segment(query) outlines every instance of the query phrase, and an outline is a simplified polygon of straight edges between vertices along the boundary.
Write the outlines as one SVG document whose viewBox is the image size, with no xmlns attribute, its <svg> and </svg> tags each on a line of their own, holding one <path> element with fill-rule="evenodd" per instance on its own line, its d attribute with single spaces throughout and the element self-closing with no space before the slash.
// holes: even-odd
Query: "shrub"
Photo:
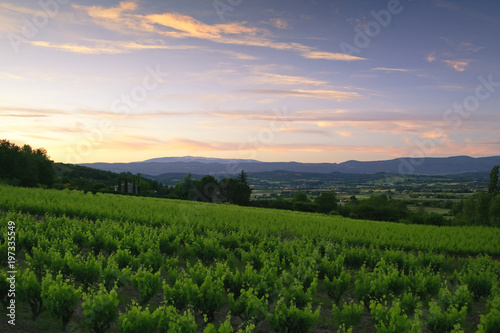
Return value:
<svg viewBox="0 0 500 333">
<path fill-rule="evenodd" d="M 386 303 L 384 304 L 372 301 L 370 305 L 370 312 L 372 316 L 372 320 L 378 333 L 392 333 L 407 332 L 416 333 L 422 331 L 422 325 L 419 318 L 419 313 L 416 313 L 412 321 L 402 310 L 399 301 L 393 301 L 392 307 L 387 307 Z"/>
<path fill-rule="evenodd" d="M 401 307 L 403 312 L 409 316 L 413 315 L 417 309 L 421 307 L 420 299 L 418 296 L 414 295 L 411 293 L 405 293 L 401 296 L 400 301 Z"/>
<path fill-rule="evenodd" d="M 62 275 L 57 275 L 56 280 L 53 279 L 51 274 L 49 274 L 42 280 L 42 290 L 41 295 L 43 302 L 48 310 L 54 315 L 62 320 L 63 328 L 64 331 L 73 313 L 74 308 L 76 304 L 80 299 L 81 295 L 81 290 L 73 287 L 69 280 L 63 280 Z"/>
<path fill-rule="evenodd" d="M 357 306 L 352 300 L 348 305 L 344 303 L 342 310 L 335 304 L 333 304 L 332 310 L 334 318 L 339 325 L 343 325 L 346 327 L 354 327 L 360 324 L 364 309 L 364 303 L 362 302 Z"/>
<path fill-rule="evenodd" d="M 37 279 L 35 274 L 28 269 L 22 272 L 18 277 L 17 284 L 18 282 L 18 296 L 20 301 L 24 301 L 29 303 L 32 311 L 32 319 L 35 320 L 39 314 L 43 311 L 43 302 L 41 294 L 42 291 L 41 286 Z M 7 295 L 7 291 L 6 293 L 1 295 Z M 0 280 L 2 277 L 0 274 Z"/>
<path fill-rule="evenodd" d="M 457 329 L 456 324 L 460 324 L 460 327 L 464 325 L 467 309 L 467 307 L 463 307 L 460 311 L 454 306 L 451 306 L 444 310 L 435 302 L 429 302 L 429 313 L 427 321 L 427 327 L 430 332 L 440 333 L 443 332 L 448 332 L 454 329 Z"/>
<path fill-rule="evenodd" d="M 310 332 L 315 327 L 319 318 L 320 310 L 320 306 L 313 313 L 312 311 L 310 303 L 306 308 L 302 310 L 293 305 L 288 308 L 281 298 L 276 305 L 273 313 L 269 315 L 269 323 L 274 332 L 292 332 L 303 333 Z"/>
<path fill-rule="evenodd" d="M 211 322 L 214 318 L 214 312 L 220 310 L 225 301 L 224 294 L 224 287 L 223 283 L 220 279 L 214 280 L 210 274 L 206 276 L 204 281 L 198 289 L 198 293 L 196 297 L 195 304 L 196 308 L 200 310 L 203 313 L 207 315 Z"/>
<path fill-rule="evenodd" d="M 178 310 L 182 310 L 188 306 L 188 305 L 193 303 L 198 293 L 198 285 L 194 283 L 190 278 L 186 278 L 182 280 L 184 281 L 176 280 L 173 286 L 171 288 L 164 280 L 163 284 L 163 288 L 164 298 L 166 303 L 174 305 Z"/>
<path fill-rule="evenodd" d="M 231 292 L 228 296 L 229 309 L 230 309 L 232 315 L 239 316 L 245 321 L 252 319 L 260 320 L 264 318 L 267 311 L 268 302 L 263 296 L 260 300 L 257 296 L 256 292 L 251 288 L 247 290 L 242 289 L 239 297 L 236 301 L 233 294 Z"/>
<path fill-rule="evenodd" d="M 160 272 L 156 272 L 154 275 L 150 270 L 146 270 L 141 267 L 137 272 L 133 278 L 133 286 L 140 291 L 141 298 L 140 299 L 141 304 L 145 304 L 155 295 L 159 292 L 161 285 Z"/>
<path fill-rule="evenodd" d="M 82 304 L 83 313 L 86 319 L 88 327 L 99 333 L 104 332 L 109 328 L 111 324 L 118 316 L 118 307 L 119 302 L 117 293 L 115 289 L 111 290 L 109 294 L 102 283 L 99 290 L 96 294 L 85 294 L 83 298 L 84 300 Z"/>
<path fill-rule="evenodd" d="M 120 328 L 121 332 L 126 333 L 138 333 L 136 332 L 151 333 L 156 332 L 158 321 L 157 316 L 154 316 L 150 313 L 148 307 L 144 310 L 134 302 L 131 307 L 126 313 L 120 314 L 119 321 Z"/>
<path fill-rule="evenodd" d="M 500 295 L 496 295 L 492 300 L 488 302 L 489 312 L 485 315 L 481 315 L 480 322 L 478 326 L 478 333 L 495 333 L 500 332 Z"/>
<path fill-rule="evenodd" d="M 181 314 L 172 306 L 161 306 L 153 312 L 152 316 L 157 323 L 158 327 L 158 331 L 162 333 L 173 332 L 196 332 L 197 326 L 194 316 L 188 311 Z"/>
<path fill-rule="evenodd" d="M 330 279 L 329 276 L 325 277 L 324 284 L 329 296 L 333 299 L 335 303 L 338 303 L 342 295 L 348 290 L 351 279 L 350 273 L 346 271 L 342 271 L 339 277 Z"/>
</svg>

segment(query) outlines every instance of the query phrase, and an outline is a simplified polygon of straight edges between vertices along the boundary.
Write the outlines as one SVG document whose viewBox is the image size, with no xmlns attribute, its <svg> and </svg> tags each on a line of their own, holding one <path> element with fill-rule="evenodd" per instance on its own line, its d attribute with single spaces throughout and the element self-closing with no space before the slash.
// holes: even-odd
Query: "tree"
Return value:
<svg viewBox="0 0 500 333">
<path fill-rule="evenodd" d="M 248 184 L 239 180 L 242 178 L 233 179 L 235 178 L 226 178 L 221 181 L 221 192 L 224 198 L 229 202 L 238 205 L 248 205 L 250 201 L 250 198 L 252 190 Z"/>
<path fill-rule="evenodd" d="M 308 202 L 299 201 L 297 201 L 293 203 L 293 210 L 305 212 L 317 212 L 318 210 L 318 204 L 314 202 L 306 201 Z"/>
<path fill-rule="evenodd" d="M 493 167 L 491 172 L 490 175 L 490 180 L 488 188 L 488 193 L 492 193 L 490 194 L 497 193 L 499 190 L 498 182 L 499 178 L 499 165 L 497 165 Z"/>
<path fill-rule="evenodd" d="M 489 211 L 490 226 L 494 226 L 499 227 L 500 225 L 500 195 L 495 195 L 490 202 Z"/>
<path fill-rule="evenodd" d="M 322 193 L 314 199 L 314 203 L 318 204 L 318 212 L 327 214 L 329 213 L 337 208 L 337 202 L 336 193 L 333 191 L 327 191 L 329 192 L 324 192 Z"/>
<path fill-rule="evenodd" d="M 465 224 L 485 225 L 489 224 L 489 214 L 490 202 L 493 196 L 488 193 L 481 192 L 465 200 L 463 206 L 463 212 L 460 217 L 465 220 Z"/>
<path fill-rule="evenodd" d="M 296 193 L 292 200 L 295 202 L 309 202 L 309 200 L 306 193 L 302 191 L 300 191 Z"/>
<path fill-rule="evenodd" d="M 185 200 L 191 200 L 194 198 L 195 194 L 196 187 L 193 179 L 191 173 L 188 173 L 181 182 L 176 185 L 176 193 L 179 198 Z"/>
<path fill-rule="evenodd" d="M 214 176 L 210 175 L 205 175 L 201 180 L 199 184 L 199 188 L 198 189 L 201 194 L 201 200 L 207 202 L 216 202 L 220 191 L 219 185 L 217 180 Z"/>
<path fill-rule="evenodd" d="M 243 183 L 246 184 L 247 184 L 247 176 L 243 169 L 238 177 L 238 180 Z"/>
<path fill-rule="evenodd" d="M 48 158 L 47 151 L 41 148 L 33 151 L 33 155 L 36 161 L 38 169 L 38 177 L 40 184 L 44 185 L 49 186 L 53 184 L 55 180 L 55 172 L 53 166 L 53 162 Z"/>
</svg>

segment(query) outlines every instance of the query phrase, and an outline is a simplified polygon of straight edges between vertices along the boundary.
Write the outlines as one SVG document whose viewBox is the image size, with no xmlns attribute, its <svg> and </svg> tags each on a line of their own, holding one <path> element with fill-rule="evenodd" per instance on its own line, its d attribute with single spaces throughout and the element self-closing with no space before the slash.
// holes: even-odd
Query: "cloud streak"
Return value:
<svg viewBox="0 0 500 333">
<path fill-rule="evenodd" d="M 196 49 L 196 46 L 171 46 L 163 44 L 155 44 L 153 41 L 151 44 L 147 44 L 130 41 L 118 41 L 96 40 L 91 40 L 94 45 L 85 45 L 73 43 L 54 43 L 43 41 L 31 41 L 30 44 L 36 46 L 56 49 L 61 51 L 84 54 L 118 54 L 129 53 L 142 50 L 147 50 L 162 49 L 166 50 L 179 49 Z"/>
<path fill-rule="evenodd" d="M 363 60 L 367 60 L 366 58 L 358 57 L 359 56 L 354 56 L 342 53 L 326 52 L 320 51 L 308 50 L 301 53 L 303 57 L 310 59 L 319 59 L 337 61 L 350 61 Z"/>
<path fill-rule="evenodd" d="M 374 68 L 373 68 L 369 71 L 377 71 L 394 72 L 411 72 L 415 71 L 411 69 L 395 68 L 379 67 L 378 67 Z"/>
<path fill-rule="evenodd" d="M 237 91 L 243 93 L 262 94 L 280 96 L 290 96 L 297 97 L 314 98 L 325 99 L 342 100 L 357 99 L 363 97 L 359 93 L 353 92 L 340 91 L 332 90 L 304 90 L 300 89 L 292 90 L 284 90 L 262 89 L 247 89 L 243 90 L 239 90 Z"/>
</svg>

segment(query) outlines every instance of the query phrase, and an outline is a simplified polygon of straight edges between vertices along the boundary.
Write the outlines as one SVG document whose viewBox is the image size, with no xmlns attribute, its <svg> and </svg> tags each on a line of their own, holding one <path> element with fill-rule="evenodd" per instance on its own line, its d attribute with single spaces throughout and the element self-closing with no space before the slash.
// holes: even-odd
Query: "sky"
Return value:
<svg viewBox="0 0 500 333">
<path fill-rule="evenodd" d="M 402 0 L 353 1 L 343 0 L 210 0 L 156 1 L 70 0 L 0 1 L 0 137 L 19 145 L 28 144 L 35 148 L 44 147 L 53 161 L 66 163 L 129 162 L 169 156 L 198 156 L 269 161 L 333 162 L 467 155 L 474 157 L 500 155 L 500 1 Z"/>
</svg>

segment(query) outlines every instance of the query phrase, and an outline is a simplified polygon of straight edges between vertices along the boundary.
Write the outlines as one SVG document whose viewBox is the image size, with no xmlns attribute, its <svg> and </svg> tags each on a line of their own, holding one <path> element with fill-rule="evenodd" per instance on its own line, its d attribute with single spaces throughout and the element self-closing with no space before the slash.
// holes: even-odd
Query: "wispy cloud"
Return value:
<svg viewBox="0 0 500 333">
<path fill-rule="evenodd" d="M 443 131 L 427 131 L 421 134 L 422 139 L 423 138 L 434 139 L 441 139 L 447 137 L 447 134 Z"/>
<path fill-rule="evenodd" d="M 311 128 L 304 128 L 290 127 L 286 127 L 281 129 L 280 128 L 280 132 L 298 134 L 307 134 L 320 135 L 330 137 L 333 135 L 329 132 L 324 130 Z"/>
<path fill-rule="evenodd" d="M 270 22 L 275 28 L 279 29 L 284 30 L 289 28 L 289 24 L 285 19 L 281 18 L 274 18 L 276 19 L 271 19 Z"/>
<path fill-rule="evenodd" d="M 341 136 L 344 137 L 352 137 L 352 133 L 347 131 L 337 131 L 334 133 L 336 133 Z"/>
<path fill-rule="evenodd" d="M 139 141 L 140 141 L 151 144 L 151 143 L 158 144 L 164 144 L 165 142 L 166 141 L 156 138 L 158 137 L 153 137 L 141 135 L 127 134 L 123 134 L 120 136 L 132 140 L 136 142 Z"/>
<path fill-rule="evenodd" d="M 426 58 L 426 59 L 428 62 L 432 62 L 436 61 L 435 53 L 433 52 L 431 52 Z"/>
<path fill-rule="evenodd" d="M 475 141 L 475 143 L 483 145 L 499 145 L 500 147 L 500 141 Z"/>
<path fill-rule="evenodd" d="M 65 110 L 54 109 L 32 108 L 22 107 L 4 106 L 0 106 L 0 115 L 6 117 L 45 117 L 55 115 L 67 115 L 72 113 Z"/>
<path fill-rule="evenodd" d="M 262 89 L 248 89 L 244 90 L 238 90 L 238 92 L 258 94 L 278 95 L 299 97 L 314 98 L 326 99 L 341 100 L 356 99 L 363 97 L 359 93 L 353 92 L 340 91 L 332 90 L 303 90 L 299 89 L 295 90 L 284 90 Z"/>
<path fill-rule="evenodd" d="M 455 11 L 459 10 L 459 7 L 450 2 L 442 0 L 432 0 L 432 4 L 435 6 L 442 8 L 445 8 L 451 11 Z"/>
<path fill-rule="evenodd" d="M 476 53 L 481 50 L 485 48 L 483 47 L 474 45 L 470 42 L 462 42 L 461 44 L 460 42 L 460 47 L 468 51 L 470 51 L 474 53 Z"/>
<path fill-rule="evenodd" d="M 41 47 L 51 48 L 63 51 L 84 54 L 117 54 L 128 53 L 141 50 L 162 49 L 194 49 L 198 47 L 194 46 L 171 46 L 160 43 L 155 43 L 154 41 L 149 44 L 140 43 L 131 41 L 120 41 L 98 40 L 91 40 L 92 45 L 85 45 L 73 43 L 55 43 L 44 41 L 31 41 L 30 44 Z"/>
<path fill-rule="evenodd" d="M 257 60 L 258 58 L 254 56 L 244 53 L 235 51 L 218 49 L 204 49 L 204 51 L 213 52 L 215 52 L 227 55 L 231 58 L 241 60 Z"/>
<path fill-rule="evenodd" d="M 47 136 L 36 135 L 30 134 L 26 134 L 22 136 L 32 138 L 43 140 L 56 141 L 61 141 L 61 139 Z"/>
<path fill-rule="evenodd" d="M 369 71 L 377 71 L 394 72 L 412 72 L 415 70 L 411 69 L 395 68 L 379 67 L 375 67 L 377 68 L 373 68 Z"/>
<path fill-rule="evenodd" d="M 20 20 L 22 15 L 30 14 L 33 15 L 34 13 L 32 9 L 26 8 L 16 6 L 12 4 L 6 3 L 0 3 L 0 32 L 5 34 L 10 33 L 19 33 L 20 28 L 22 20 Z"/>
<path fill-rule="evenodd" d="M 259 73 L 249 78 L 249 81 L 253 83 L 260 84 L 286 85 L 315 85 L 315 86 L 327 84 L 329 82 L 300 76 L 295 76 L 279 74 L 271 73 Z"/>
<path fill-rule="evenodd" d="M 461 91 L 465 89 L 465 87 L 461 85 L 451 84 L 437 84 L 439 85 L 429 86 L 428 86 L 424 88 L 432 89 L 436 89 L 448 91 Z"/>
<path fill-rule="evenodd" d="M 308 50 L 301 53 L 303 57 L 310 59 L 321 59 L 325 60 L 342 61 L 349 61 L 364 60 L 368 60 L 365 58 L 359 57 L 341 53 L 324 52 L 320 51 Z"/>
<path fill-rule="evenodd" d="M 453 152 L 454 155 L 475 156 L 489 156 L 496 155 L 500 154 L 500 149 L 494 145 L 478 145 L 477 142 L 465 140 L 462 142 L 452 140 L 448 138 L 443 138 L 445 139 L 441 139 L 440 144 L 437 145 L 432 149 L 431 154 L 441 156 L 449 156 L 450 152 Z"/>
<path fill-rule="evenodd" d="M 460 7 L 455 4 L 458 2 L 452 2 L 441 0 L 432 0 L 432 4 L 438 7 L 444 8 L 449 10 L 453 12 L 459 12 L 464 15 L 486 22 L 494 24 L 498 27 L 500 24 L 500 20 L 498 19 L 498 15 L 487 15 L 481 12 L 476 11 L 471 9 L 473 8 L 464 6 Z"/>
<path fill-rule="evenodd" d="M 443 62 L 450 66 L 456 71 L 460 72 L 465 71 L 465 70 L 471 62 L 464 60 L 443 60 Z"/>
<path fill-rule="evenodd" d="M 182 38 L 191 37 L 216 41 L 223 38 L 227 35 L 244 35 L 255 36 L 259 31 L 259 29 L 252 27 L 248 27 L 242 24 L 238 23 L 216 24 L 212 25 L 206 24 L 190 16 L 177 13 L 165 13 L 161 14 L 152 14 L 144 16 L 145 20 L 143 22 L 145 25 L 146 30 L 155 31 L 167 36 L 178 38 Z M 154 29 L 154 25 L 165 27 L 170 29 L 158 30 Z M 134 16 L 137 18 L 141 18 L 141 16 Z"/>
<path fill-rule="evenodd" d="M 0 117 L 5 117 L 24 118 L 40 118 L 47 117 L 47 115 L 39 114 L 25 114 L 11 113 L 7 113 L 5 114 L 0 114 Z"/>
<path fill-rule="evenodd" d="M 6 79 L 10 80 L 23 81 L 28 80 L 25 77 L 18 75 L 7 73 L 0 73 L 0 79 Z"/>
</svg>

